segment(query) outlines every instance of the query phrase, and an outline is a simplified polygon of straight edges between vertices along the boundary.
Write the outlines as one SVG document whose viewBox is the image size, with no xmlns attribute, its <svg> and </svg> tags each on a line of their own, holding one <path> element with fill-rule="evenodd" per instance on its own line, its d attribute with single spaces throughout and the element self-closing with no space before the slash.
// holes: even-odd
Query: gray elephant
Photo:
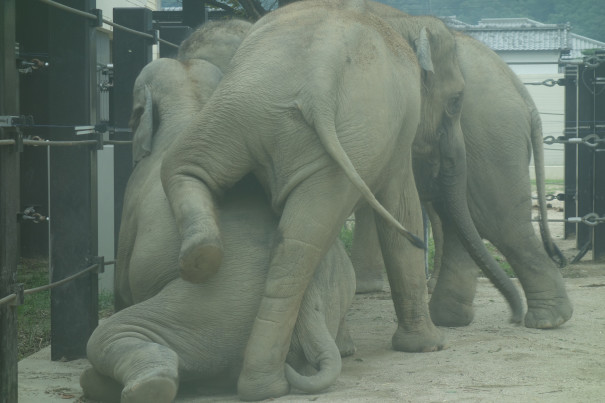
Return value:
<svg viewBox="0 0 605 403">
<path fill-rule="evenodd" d="M 566 292 L 561 274 L 549 255 L 555 258 L 560 255 L 552 242 L 546 219 L 541 122 L 536 108 L 526 89 L 506 64 L 488 48 L 470 37 L 457 32 L 456 37 L 458 60 L 466 83 L 461 122 L 467 154 L 468 176 L 467 192 L 470 212 L 474 222 L 481 235 L 492 242 L 505 256 L 519 277 L 527 298 L 528 308 L 524 323 L 527 327 L 550 328 L 559 326 L 572 316 L 572 307 Z M 440 274 L 430 301 L 431 318 L 435 324 L 446 326 L 463 326 L 471 322 L 473 317 L 472 302 L 475 294 L 477 273 L 475 264 L 467 252 L 454 222 L 456 218 L 443 200 L 443 188 L 430 186 L 436 182 L 419 180 L 432 168 L 424 169 L 418 167 L 426 156 L 414 152 L 418 188 L 431 213 L 433 204 L 439 212 L 430 214 L 435 236 L 437 270 Z M 352 257 L 357 276 L 357 291 L 368 292 L 382 288 L 382 259 L 376 233 L 372 212 L 366 209 L 357 212 Z M 543 243 L 537 238 L 530 220 L 532 204 L 528 166 L 532 151 L 535 163 Z M 402 13 L 387 6 L 376 5 L 377 13 L 391 16 Z"/>
<path fill-rule="evenodd" d="M 275 241 L 277 221 L 261 189 L 253 178 L 248 178 L 230 190 L 220 205 L 219 214 L 226 254 L 219 274 L 203 285 L 194 285 L 178 278 L 178 233 L 160 182 L 159 163 L 167 147 L 182 130 L 185 122 L 203 106 L 223 75 L 212 61 L 225 68 L 229 52 L 233 53 L 252 24 L 235 20 L 205 24 L 180 47 L 179 60 L 161 59 L 147 65 L 136 80 L 131 125 L 135 133 L 133 152 L 136 165 L 127 187 L 120 236 L 115 295 L 118 312 L 97 328 L 88 342 L 88 357 L 93 366 L 81 375 L 81 384 L 87 396 L 104 401 L 172 401 L 181 380 L 208 380 L 219 377 L 228 383 L 234 383 L 240 370 L 243 353 L 262 294 L 272 245 Z M 352 266 L 341 245 L 337 241 L 323 260 L 304 297 L 288 355 L 286 373 L 290 384 L 303 391 L 316 392 L 330 385 L 340 373 L 340 354 L 353 354 L 354 347 L 341 323 L 353 296 L 355 280 Z M 310 376 L 299 375 L 299 370 L 311 375 L 315 368 L 320 371 Z M 340 352 L 333 339 L 338 335 Z"/>
<path fill-rule="evenodd" d="M 234 386 L 240 372 L 245 348 L 262 297 L 273 243 L 279 242 L 278 219 L 273 213 L 263 190 L 253 177 L 248 177 L 227 192 L 219 206 L 219 221 L 223 234 L 224 260 L 218 273 L 203 284 L 193 284 L 178 278 L 170 282 L 155 296 L 119 311 L 98 326 L 90 338 L 87 347 L 87 355 L 92 367 L 84 371 L 80 381 L 86 397 L 109 402 L 171 402 L 175 397 L 180 382 L 194 381 L 197 387 L 204 384 L 212 386 L 217 381 Z M 302 300 L 287 358 L 286 375 L 290 384 L 299 390 L 315 393 L 331 385 L 341 372 L 341 353 L 335 342 L 338 332 L 343 353 L 349 354 L 354 351 L 348 335 L 341 324 L 354 295 L 355 283 L 353 267 L 341 243 L 337 241 L 329 250 L 320 264 Z M 171 267 L 176 271 L 176 260 Z"/>
<path fill-rule="evenodd" d="M 223 20 L 205 24 L 184 41 L 179 50 L 178 60 L 158 59 L 145 66 L 135 81 L 133 93 L 133 108 L 130 125 L 134 132 L 133 143 L 133 160 L 136 164 L 130 177 L 125 193 L 118 247 L 114 286 L 115 308 L 119 310 L 157 294 L 163 287 L 178 276 L 179 235 L 160 180 L 160 170 L 162 159 L 168 147 L 185 128 L 192 115 L 197 114 L 209 98 L 221 79 L 230 59 L 252 25 L 248 22 L 240 20 Z"/>
<path fill-rule="evenodd" d="M 464 148 L 459 120 L 464 81 L 456 63 L 454 37 L 439 19 L 431 18 L 402 20 L 397 32 L 380 19 L 368 13 L 362 1 L 327 2 L 307 1 L 291 4 L 268 14 L 256 23 L 232 59 L 229 70 L 202 111 L 168 151 L 162 164 L 162 181 L 182 239 L 180 257 L 181 277 L 194 282 L 208 281 L 217 272 L 224 255 L 219 224 L 215 214 L 215 200 L 247 173 L 254 173 L 270 195 L 272 207 L 281 217 L 278 228 L 280 239 L 274 246 L 264 294 L 251 332 L 238 385 L 238 393 L 245 401 L 285 395 L 290 387 L 284 375 L 284 363 L 301 300 L 317 266 L 347 218 L 361 203 L 369 203 L 380 214 L 379 234 L 399 323 L 392 342 L 395 349 L 409 351 L 429 351 L 443 348 L 443 334 L 429 321 L 424 274 L 423 252 L 398 233 L 415 243 L 419 240 L 411 234 L 422 232 L 419 201 L 412 171 L 411 145 L 436 158 L 441 158 L 457 184 L 464 173 Z M 511 301 L 515 318 L 521 320 L 520 299 L 510 280 L 504 276 L 500 285 Z M 485 248 L 477 235 L 478 248 Z M 421 135 L 414 140 L 420 123 Z M 418 60 L 409 44 L 414 44 Z"/>
</svg>

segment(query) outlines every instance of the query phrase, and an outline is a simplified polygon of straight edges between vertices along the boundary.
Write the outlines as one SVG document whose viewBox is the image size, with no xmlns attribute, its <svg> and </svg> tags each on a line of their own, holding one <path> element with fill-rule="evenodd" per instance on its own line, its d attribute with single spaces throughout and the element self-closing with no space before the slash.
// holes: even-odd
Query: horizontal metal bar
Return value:
<svg viewBox="0 0 605 403">
<path fill-rule="evenodd" d="M 74 14 L 76 14 L 83 17 L 94 20 L 97 20 L 97 15 L 93 14 L 76 9 L 70 7 L 56 2 L 51 0 L 38 0 L 41 2 L 52 6 L 56 8 L 64 10 Z"/>
<path fill-rule="evenodd" d="M 0 299 L 0 306 L 11 302 L 18 297 L 17 296 L 17 295 L 13 293 Z"/>
<path fill-rule="evenodd" d="M 68 141 L 57 141 L 35 140 L 23 140 L 23 145 L 36 146 L 77 146 L 96 145 L 98 142 L 95 140 Z"/>
<path fill-rule="evenodd" d="M 81 276 L 97 268 L 98 266 L 97 264 L 93 264 L 85 269 L 73 275 L 67 277 L 61 280 L 42 286 L 30 289 L 24 291 L 24 295 L 27 295 L 51 289 L 64 284 Z"/>
</svg>

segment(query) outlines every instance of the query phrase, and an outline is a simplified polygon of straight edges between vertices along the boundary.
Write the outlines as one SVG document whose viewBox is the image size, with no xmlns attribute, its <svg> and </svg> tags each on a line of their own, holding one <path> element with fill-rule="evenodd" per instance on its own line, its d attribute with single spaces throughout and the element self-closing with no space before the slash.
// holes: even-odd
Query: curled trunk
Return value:
<svg viewBox="0 0 605 403">
<path fill-rule="evenodd" d="M 317 393 L 331 386 L 337 379 L 341 372 L 342 364 L 340 352 L 334 339 L 327 328 L 324 315 L 315 309 L 307 309 L 302 308 L 296 328 L 296 332 L 299 336 L 302 349 L 308 362 L 319 367 L 318 373 L 310 376 L 306 376 L 299 373 L 290 365 L 286 364 L 285 372 L 286 378 L 291 386 L 306 393 Z"/>
</svg>

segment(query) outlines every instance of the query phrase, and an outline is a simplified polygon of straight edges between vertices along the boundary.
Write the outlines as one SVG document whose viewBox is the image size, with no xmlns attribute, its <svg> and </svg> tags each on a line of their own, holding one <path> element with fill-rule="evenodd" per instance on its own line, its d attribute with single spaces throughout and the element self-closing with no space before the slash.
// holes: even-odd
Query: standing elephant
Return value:
<svg viewBox="0 0 605 403">
<path fill-rule="evenodd" d="M 462 110 L 461 123 L 467 154 L 468 176 L 467 191 L 469 208 L 474 223 L 482 236 L 492 242 L 505 256 L 517 274 L 525 292 L 528 306 L 524 325 L 535 328 L 550 328 L 559 326 L 571 317 L 572 309 L 560 272 L 549 256 L 557 257 L 557 250 L 552 241 L 548 228 L 544 194 L 544 178 L 541 121 L 538 112 L 529 94 L 517 77 L 497 55 L 481 43 L 465 35 L 456 33 L 457 58 L 466 84 Z M 454 222 L 456 218 L 443 198 L 444 188 L 430 186 L 436 181 L 421 180 L 428 169 L 418 168 L 415 172 L 421 198 L 438 208 L 439 217 L 431 213 L 431 222 L 435 230 L 436 266 L 440 273 L 430 301 L 431 318 L 435 324 L 446 326 L 461 326 L 469 324 L 473 318 L 472 302 L 475 294 L 477 273 L 475 264 L 466 250 Z M 364 292 L 382 289 L 382 259 L 371 210 L 357 211 L 352 258 L 357 276 L 357 290 Z M 528 167 L 533 148 L 544 246 L 536 236 L 531 221 L 532 202 Z M 387 6 L 376 5 L 375 11 L 380 15 L 404 14 Z M 414 150 L 415 169 L 427 158 Z"/>
<path fill-rule="evenodd" d="M 238 384 L 238 395 L 247 401 L 285 395 L 290 388 L 284 374 L 284 364 L 302 297 L 314 272 L 348 216 L 362 203 L 370 203 L 380 216 L 378 230 L 399 323 L 392 342 L 395 349 L 409 351 L 429 351 L 443 348 L 443 335 L 430 321 L 426 298 L 423 252 L 397 233 L 402 232 L 415 243 L 419 240 L 411 234 L 422 231 L 420 207 L 412 170 L 411 149 L 419 124 L 426 128 L 413 146 L 442 159 L 452 176 L 452 195 L 461 196 L 453 188 L 465 171 L 464 148 L 459 119 L 464 81 L 457 65 L 453 36 L 438 18 L 411 19 L 397 27 L 406 34 L 407 41 L 382 20 L 366 12 L 366 3 L 354 0 L 341 2 L 309 1 L 293 3 L 263 17 L 254 26 L 234 56 L 229 69 L 209 101 L 185 132 L 174 142 L 164 158 L 161 176 L 182 240 L 180 255 L 181 277 L 194 282 L 206 281 L 216 274 L 222 260 L 224 247 L 215 211 L 215 200 L 247 173 L 254 173 L 269 193 L 273 209 L 281 216 L 264 292 L 247 347 Z M 520 299 L 509 280 L 507 290 L 516 317 L 520 318 Z M 479 238 L 477 248 L 484 247 Z M 417 57 L 409 44 L 414 44 Z"/>
<path fill-rule="evenodd" d="M 184 41 L 179 50 L 178 59 L 158 59 L 145 66 L 135 81 L 133 93 L 133 108 L 130 125 L 134 133 L 133 142 L 133 160 L 136 164 L 126 187 L 119 238 L 114 286 L 115 308 L 119 310 L 157 294 L 163 287 L 178 276 L 178 253 L 180 245 L 178 232 L 160 180 L 160 170 L 162 159 L 168 147 L 185 128 L 191 117 L 202 108 L 218 84 L 231 58 L 252 24 L 241 20 L 224 20 L 205 24 Z"/>
<path fill-rule="evenodd" d="M 197 386 L 219 382 L 234 386 L 240 372 L 245 348 L 262 297 L 273 244 L 279 241 L 278 219 L 273 213 L 263 190 L 253 177 L 249 176 L 228 191 L 219 206 L 219 221 L 222 231 L 225 257 L 218 273 L 203 284 L 193 284 L 178 278 L 171 281 L 155 296 L 120 311 L 101 323 L 88 341 L 87 355 L 92 367 L 84 371 L 80 380 L 85 396 L 106 402 L 170 403 L 174 400 L 180 382 L 194 381 Z M 341 367 L 341 353 L 335 342 L 336 336 L 349 343 L 340 345 L 343 353 L 353 353 L 353 348 L 341 323 L 354 296 L 355 284 L 353 267 L 341 243 L 336 241 L 322 260 L 304 296 L 287 357 L 286 375 L 290 384 L 300 390 L 315 393 L 331 385 L 338 377 Z M 156 236 L 164 239 L 163 228 L 156 228 Z M 298 373 L 303 370 L 314 375 L 304 376 Z M 176 272 L 176 259 L 169 268 Z M 158 253 L 149 249 L 150 254 Z"/>
</svg>

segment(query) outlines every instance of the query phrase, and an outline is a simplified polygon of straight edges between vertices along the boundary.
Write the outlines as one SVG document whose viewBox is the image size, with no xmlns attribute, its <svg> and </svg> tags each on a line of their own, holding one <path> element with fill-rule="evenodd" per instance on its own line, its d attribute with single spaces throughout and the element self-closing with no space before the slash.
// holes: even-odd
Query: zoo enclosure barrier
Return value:
<svg viewBox="0 0 605 403">
<path fill-rule="evenodd" d="M 541 83 L 530 83 L 545 85 L 551 87 L 555 85 L 565 86 L 565 128 L 562 136 L 545 136 L 544 144 L 564 144 L 564 193 L 554 196 L 559 200 L 564 201 L 564 219 L 555 221 L 564 222 L 564 239 L 575 238 L 579 252 L 574 261 L 581 259 L 589 250 L 593 250 L 593 261 L 602 260 L 605 256 L 605 50 L 600 49 L 594 51 L 577 61 L 564 61 L 564 77 L 558 80 L 546 80 Z"/>
<path fill-rule="evenodd" d="M 94 0 L 86 0 L 79 11 L 52 0 L 25 0 L 59 8 L 48 12 L 48 29 L 58 32 L 49 46 L 49 54 L 60 54 L 49 66 L 60 66 L 64 71 L 50 79 L 50 92 L 59 94 L 70 104 L 52 105 L 50 116 L 58 120 L 54 125 L 35 125 L 32 120 L 19 115 L 17 102 L 5 96 L 17 93 L 18 73 L 2 66 L 0 70 L 0 82 L 6 84 L 0 109 L 0 152 L 2 159 L 0 170 L 0 182 L 2 246 L 2 284 L 0 290 L 1 343 L 0 348 L 0 377 L 1 401 L 16 401 L 17 381 L 16 348 L 16 306 L 26 295 L 46 289 L 53 289 L 51 296 L 52 338 L 51 359 L 76 358 L 85 356 L 85 344 L 97 321 L 97 274 L 104 265 L 114 262 L 103 262 L 103 257 L 96 256 L 96 169 L 96 151 L 105 144 L 122 145 L 131 143 L 115 137 L 129 130 L 116 128 L 126 126 L 130 112 L 132 85 L 141 68 L 151 60 L 151 43 L 160 42 L 160 53 L 174 50 L 177 45 L 159 38 L 157 32 L 150 33 L 154 15 L 146 9 L 114 9 L 114 22 L 103 19 L 102 14 L 94 9 Z M 50 161 L 52 176 L 50 182 L 52 223 L 57 225 L 51 233 L 51 285 L 25 290 L 15 282 L 17 220 L 11 220 L 21 208 L 13 196 L 19 193 L 18 165 L 23 146 L 44 146 L 75 150 L 76 145 L 92 148 L 86 156 L 80 151 L 61 152 L 58 158 Z M 112 105 L 109 109 L 112 125 L 97 124 L 85 126 L 69 125 L 75 120 L 93 122 L 98 119 L 98 106 L 92 101 L 97 90 L 94 77 L 99 71 L 94 52 L 94 33 L 102 21 L 114 27 L 114 66 L 102 65 L 101 70 L 108 80 L 102 84 L 101 91 L 111 91 Z M 567 142 L 577 154 L 579 145 L 587 145 L 597 153 L 603 149 L 602 124 L 597 124 L 596 116 L 592 116 L 594 132 L 587 134 L 579 118 L 580 102 L 577 96 L 575 122 L 566 132 Z M 0 9 L 2 21 L 1 49 L 7 60 L 18 62 L 14 52 L 15 38 L 9 31 L 15 28 L 15 0 L 6 0 Z M 123 189 L 130 172 L 130 149 L 114 150 L 126 158 L 116 158 L 116 211 L 121 211 Z M 577 228 L 579 223 L 595 226 L 603 221 L 602 201 L 599 197 L 599 212 L 595 209 L 577 221 L 577 217 L 566 215 L 566 222 Z M 51 138 L 64 139 L 49 141 L 23 138 L 21 131 L 36 128 L 47 128 Z M 50 221 L 33 209 L 26 209 L 20 215 L 21 221 L 46 222 Z M 582 76 L 582 84 L 587 88 L 602 85 L 602 73 L 592 81 Z M 38 62 L 21 60 L 19 71 L 40 68 Z M 575 82 L 566 83 L 579 94 L 581 90 L 578 79 L 580 73 L 576 73 Z M 79 84 L 66 90 L 71 75 L 75 75 Z M 604 63 L 587 63 L 583 68 L 597 70 Z M 82 55 L 77 58 L 65 51 L 64 47 Z M 574 201 L 584 194 L 575 188 Z M 72 13 L 78 18 L 64 16 L 60 13 Z M 73 272 L 84 265 L 88 267 L 77 273 Z M 604 91 L 592 90 L 595 97 Z M 72 281 L 70 286 L 54 288 Z M 76 140 L 80 136 L 86 136 L 87 140 Z M 117 230 L 120 216 L 116 214 Z M 592 204 L 597 203 L 596 193 Z M 70 30 L 60 29 L 68 25 Z M 191 32 L 190 28 L 180 31 Z M 165 32 L 178 32 L 172 29 Z"/>
<path fill-rule="evenodd" d="M 98 274 L 108 262 L 97 256 L 97 151 L 105 145 L 127 145 L 131 143 L 119 137 L 130 130 L 118 128 L 127 126 L 132 102 L 132 87 L 139 72 L 152 58 L 152 44 L 158 43 L 161 57 L 175 56 L 179 44 L 193 29 L 176 21 L 154 25 L 154 12 L 141 8 L 115 8 L 112 22 L 104 19 L 94 0 L 5 0 L 0 3 L 0 50 L 3 62 L 0 68 L 0 218 L 0 402 L 14 402 L 18 400 L 17 369 L 17 306 L 27 294 L 51 289 L 51 360 L 85 357 L 86 341 L 98 323 Z M 27 290 L 16 283 L 16 266 L 19 253 L 19 233 L 23 228 L 22 223 L 39 223 L 39 228 L 48 227 L 50 285 Z M 32 206 L 22 209 L 19 195 L 38 186 L 21 186 L 20 167 L 29 166 L 28 154 L 37 154 L 44 163 L 33 160 L 43 174 L 33 176 L 47 180 L 49 220 Z M 113 27 L 113 65 L 97 63 L 96 37 L 103 22 Z M 113 150 L 125 158 L 114 158 L 116 176 L 128 179 L 132 165 L 130 146 Z M 126 179 L 114 181 L 120 210 Z M 32 118 L 19 114 L 20 109 L 25 109 L 39 121 L 48 121 L 50 124 L 35 124 Z M 108 102 L 105 119 L 99 117 L 103 110 L 100 100 Z M 198 14 L 195 26 L 205 21 L 205 13 Z M 86 122 L 84 126 L 75 126 L 73 122 Z M 194 22 L 192 13 L 188 13 L 189 22 Z M 100 83 L 99 76 L 104 76 L 107 81 Z M 103 99 L 100 92 L 110 95 Z"/>
</svg>

